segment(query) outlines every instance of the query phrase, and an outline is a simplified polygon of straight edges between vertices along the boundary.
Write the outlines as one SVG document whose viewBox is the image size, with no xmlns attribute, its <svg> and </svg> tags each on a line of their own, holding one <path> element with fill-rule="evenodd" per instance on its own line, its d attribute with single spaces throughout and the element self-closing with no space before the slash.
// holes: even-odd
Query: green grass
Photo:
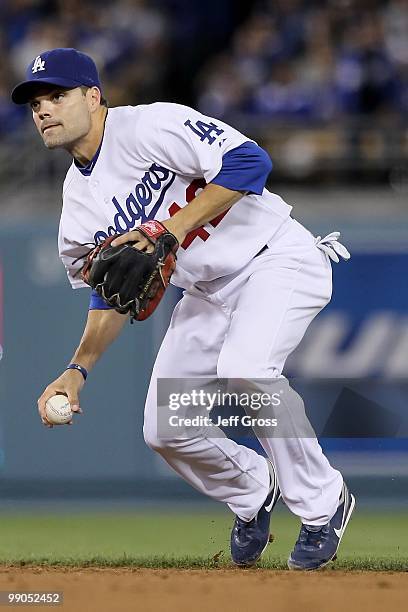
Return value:
<svg viewBox="0 0 408 612">
<path fill-rule="evenodd" d="M 104 514 L 100 513 L 39 515 L 39 514 L 0 515 L 0 564 L 30 565 L 136 567 L 229 567 L 229 536 L 232 518 L 231 513 L 198 514 L 192 511 L 184 514 L 172 511 L 165 515 L 153 512 L 145 512 Z M 356 512 L 351 521 L 341 546 L 340 555 L 335 567 L 339 569 L 408 570 L 408 516 L 401 513 L 364 514 Z M 299 525 L 297 519 L 282 510 L 274 514 L 271 529 L 275 541 L 269 546 L 260 566 L 275 569 L 286 568 L 286 559 L 298 534 Z"/>
</svg>

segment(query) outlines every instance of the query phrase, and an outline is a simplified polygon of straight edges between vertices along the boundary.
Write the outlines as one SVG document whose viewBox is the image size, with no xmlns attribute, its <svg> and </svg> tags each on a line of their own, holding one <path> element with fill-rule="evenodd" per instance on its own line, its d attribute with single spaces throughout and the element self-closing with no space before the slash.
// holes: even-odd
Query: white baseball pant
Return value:
<svg viewBox="0 0 408 612">
<path fill-rule="evenodd" d="M 244 520 L 250 521 L 261 507 L 268 493 L 269 475 L 266 460 L 253 450 L 224 437 L 220 429 L 215 438 L 195 436 L 190 439 L 160 439 L 157 433 L 157 411 L 156 390 L 158 378 L 280 378 L 287 357 L 299 344 L 311 321 L 330 300 L 332 287 L 331 264 L 327 255 L 318 248 L 313 235 L 294 219 L 289 218 L 269 243 L 267 248 L 238 273 L 208 282 L 198 283 L 188 290 L 175 308 L 170 325 L 157 356 L 146 401 L 144 429 L 145 442 L 161 455 L 174 470 L 196 489 L 214 499 L 227 503 L 230 509 Z M 343 481 L 341 474 L 330 465 L 317 440 L 311 437 L 263 438 L 261 444 L 274 465 L 284 502 L 305 524 L 320 525 L 327 523 L 335 513 Z M 303 401 L 298 395 L 299 409 L 303 410 Z"/>
</svg>

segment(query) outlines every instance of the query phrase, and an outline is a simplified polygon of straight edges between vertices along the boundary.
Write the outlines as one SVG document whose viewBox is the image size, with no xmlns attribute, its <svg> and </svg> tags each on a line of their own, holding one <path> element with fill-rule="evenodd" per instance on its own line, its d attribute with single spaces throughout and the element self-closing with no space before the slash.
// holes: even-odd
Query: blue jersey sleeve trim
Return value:
<svg viewBox="0 0 408 612">
<path fill-rule="evenodd" d="M 254 194 L 261 195 L 265 186 L 267 178 L 272 168 L 272 163 L 268 154 L 260 147 L 252 142 L 246 142 L 236 148 L 231 150 L 224 155 L 221 169 L 219 173 L 211 182 L 232 190 L 239 191 L 249 192 Z"/>
<path fill-rule="evenodd" d="M 89 306 L 89 310 L 105 310 L 112 309 L 112 307 L 107 304 L 103 299 L 102 297 L 93 290 L 91 294 L 91 297 Z"/>
</svg>

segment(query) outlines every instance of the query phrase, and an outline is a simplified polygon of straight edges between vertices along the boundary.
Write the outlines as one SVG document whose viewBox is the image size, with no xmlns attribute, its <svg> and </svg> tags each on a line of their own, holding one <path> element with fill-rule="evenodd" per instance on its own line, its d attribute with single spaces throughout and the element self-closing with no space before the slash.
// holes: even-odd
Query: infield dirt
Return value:
<svg viewBox="0 0 408 612">
<path fill-rule="evenodd" d="M 399 612 L 407 609 L 408 591 L 408 573 L 386 572 L 345 572 L 328 570 L 312 574 L 265 570 L 162 570 L 140 569 L 91 569 L 75 570 L 69 569 L 19 568 L 11 567 L 0 569 L 0 590 L 17 592 L 64 591 L 64 604 L 56 606 L 23 606 L 27 609 L 102 612 L 108 611 L 179 612 L 229 611 L 240 612 L 264 611 L 283 612 L 354 612 L 366 610 L 373 612 Z"/>
</svg>

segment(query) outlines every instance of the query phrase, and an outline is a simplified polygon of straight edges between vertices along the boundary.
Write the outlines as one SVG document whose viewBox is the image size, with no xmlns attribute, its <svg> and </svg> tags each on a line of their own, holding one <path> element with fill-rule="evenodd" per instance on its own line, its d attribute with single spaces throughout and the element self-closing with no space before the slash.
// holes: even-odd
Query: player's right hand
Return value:
<svg viewBox="0 0 408 612">
<path fill-rule="evenodd" d="M 81 414 L 82 412 L 79 402 L 79 394 L 84 384 L 84 380 L 82 374 L 76 370 L 70 369 L 63 372 L 60 377 L 59 377 L 49 385 L 46 388 L 38 400 L 38 409 L 41 420 L 44 425 L 49 428 L 54 427 L 47 419 L 45 409 L 46 403 L 53 395 L 62 394 L 67 396 L 72 412 Z"/>
</svg>

